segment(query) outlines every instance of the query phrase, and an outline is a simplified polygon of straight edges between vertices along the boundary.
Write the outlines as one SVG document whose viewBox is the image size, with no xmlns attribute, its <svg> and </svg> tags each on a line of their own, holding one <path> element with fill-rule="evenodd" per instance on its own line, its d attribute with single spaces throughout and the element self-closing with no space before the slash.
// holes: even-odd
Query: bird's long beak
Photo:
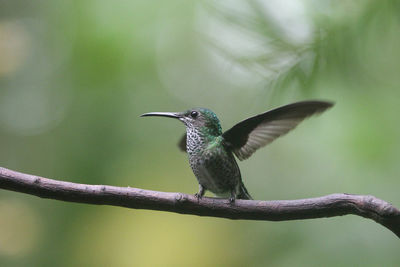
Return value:
<svg viewBox="0 0 400 267">
<path fill-rule="evenodd" d="M 167 117 L 174 118 L 178 119 L 182 117 L 181 113 L 169 112 L 149 112 L 151 113 L 146 113 L 139 116 L 141 117 L 152 116 L 156 116 Z"/>
</svg>

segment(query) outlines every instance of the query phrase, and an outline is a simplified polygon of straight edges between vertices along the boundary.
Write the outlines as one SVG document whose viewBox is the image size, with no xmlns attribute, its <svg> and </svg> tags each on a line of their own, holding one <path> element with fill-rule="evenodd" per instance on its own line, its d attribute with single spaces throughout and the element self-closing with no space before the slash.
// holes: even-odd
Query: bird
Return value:
<svg viewBox="0 0 400 267">
<path fill-rule="evenodd" d="M 238 123 L 228 130 L 223 132 L 218 118 L 215 113 L 206 108 L 194 108 L 181 112 L 151 112 L 140 115 L 141 117 L 158 116 L 179 119 L 186 127 L 186 132 L 179 141 L 178 146 L 181 150 L 187 153 L 191 168 L 198 181 L 199 189 L 194 196 L 198 199 L 202 199 L 207 189 L 219 197 L 228 198 L 231 203 L 238 199 L 252 199 L 242 180 L 240 169 L 236 161 L 235 156 L 241 161 L 250 157 L 256 150 L 267 145 L 276 139 L 292 130 L 302 121 L 306 118 L 323 112 L 333 106 L 333 102 L 313 100 L 307 100 L 284 105 L 246 119 Z"/>
</svg>

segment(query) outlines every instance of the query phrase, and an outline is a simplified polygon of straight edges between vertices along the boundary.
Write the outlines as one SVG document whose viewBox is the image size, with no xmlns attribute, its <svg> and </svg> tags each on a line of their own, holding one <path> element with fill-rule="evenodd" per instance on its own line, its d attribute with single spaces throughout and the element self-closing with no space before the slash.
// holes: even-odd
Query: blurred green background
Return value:
<svg viewBox="0 0 400 267">
<path fill-rule="evenodd" d="M 0 165 L 14 170 L 73 182 L 136 187 L 155 190 L 191 193 L 197 192 L 197 182 L 189 167 L 186 156 L 177 149 L 176 144 L 185 127 L 176 121 L 161 118 L 145 119 L 137 116 L 148 111 L 179 111 L 198 106 L 210 108 L 218 114 L 224 130 L 247 117 L 290 102 L 312 98 L 336 101 L 334 108 L 320 116 L 303 122 L 296 130 L 253 155 L 249 160 L 239 163 L 247 189 L 257 199 L 291 199 L 313 197 L 339 192 L 374 195 L 400 207 L 400 103 L 400 1 L 340 1 L 318 0 L 277 1 L 196 1 L 192 0 L 136 1 L 22 1 L 0 0 Z M 0 190 L 0 266 L 211 266 L 338 266 L 398 266 L 400 259 L 398 238 L 388 230 L 369 220 L 354 216 L 287 222 L 234 221 L 151 211 L 66 203 Z"/>
</svg>

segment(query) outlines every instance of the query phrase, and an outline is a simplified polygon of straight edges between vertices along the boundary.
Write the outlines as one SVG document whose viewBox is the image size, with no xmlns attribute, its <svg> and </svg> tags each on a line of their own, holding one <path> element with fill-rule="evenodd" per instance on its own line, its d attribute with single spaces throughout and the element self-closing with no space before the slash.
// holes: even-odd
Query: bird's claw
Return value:
<svg viewBox="0 0 400 267">
<path fill-rule="evenodd" d="M 233 204 L 235 201 L 235 197 L 230 197 L 229 199 L 229 203 Z"/>
<path fill-rule="evenodd" d="M 194 196 L 197 200 L 200 200 L 203 196 L 199 193 L 195 193 Z"/>
</svg>

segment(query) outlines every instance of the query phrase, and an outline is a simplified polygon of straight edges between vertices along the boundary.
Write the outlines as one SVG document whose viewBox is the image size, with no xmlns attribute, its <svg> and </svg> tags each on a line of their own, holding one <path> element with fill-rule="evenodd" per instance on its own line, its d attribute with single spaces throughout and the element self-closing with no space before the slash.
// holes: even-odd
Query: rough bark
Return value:
<svg viewBox="0 0 400 267">
<path fill-rule="evenodd" d="M 0 188 L 33 195 L 40 197 L 65 201 L 101 205 L 108 205 L 125 207 L 135 209 L 144 209 L 166 211 L 184 214 L 188 214 L 236 219 L 278 221 L 308 219 L 339 216 L 350 214 L 356 215 L 371 219 L 389 229 L 400 238 L 400 210 L 389 203 L 375 197 L 367 195 L 335 194 L 314 198 L 294 200 L 278 200 L 270 201 L 248 200 L 237 200 L 231 204 L 227 199 L 209 198 L 205 197 L 199 200 L 193 196 L 181 193 L 160 192 L 127 187 L 119 187 L 103 185 L 88 185 L 55 180 L 27 174 L 21 173 L 0 167 Z"/>
</svg>

